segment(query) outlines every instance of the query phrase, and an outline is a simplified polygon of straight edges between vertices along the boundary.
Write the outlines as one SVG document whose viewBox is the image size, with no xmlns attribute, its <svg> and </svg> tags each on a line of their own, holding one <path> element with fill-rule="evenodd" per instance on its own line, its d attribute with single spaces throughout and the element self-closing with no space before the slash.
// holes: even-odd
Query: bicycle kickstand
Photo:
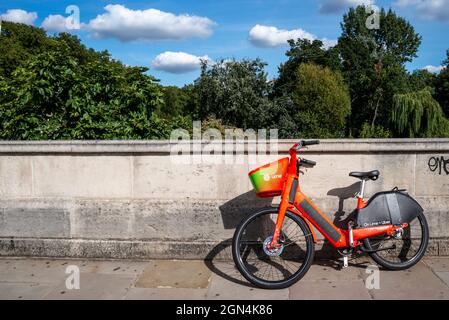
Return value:
<svg viewBox="0 0 449 320">
<path fill-rule="evenodd" d="M 348 267 L 348 256 L 343 256 L 343 262 L 342 269 L 344 269 Z"/>
</svg>

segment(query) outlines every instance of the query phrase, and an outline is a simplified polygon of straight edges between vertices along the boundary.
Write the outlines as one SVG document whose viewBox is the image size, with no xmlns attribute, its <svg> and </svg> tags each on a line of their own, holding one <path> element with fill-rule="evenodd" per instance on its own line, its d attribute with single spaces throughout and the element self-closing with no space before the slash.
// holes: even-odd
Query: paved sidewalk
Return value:
<svg viewBox="0 0 449 320">
<path fill-rule="evenodd" d="M 380 271 L 380 289 L 366 289 L 365 280 L 370 274 L 366 273 L 366 267 L 373 263 L 367 258 L 360 258 L 352 261 L 349 268 L 340 271 L 336 261 L 316 261 L 304 278 L 290 288 L 281 290 L 264 290 L 251 287 L 234 268 L 232 262 L 176 261 L 161 260 L 155 261 L 116 261 L 0 258 L 0 299 L 356 299 L 449 299 L 449 258 L 427 258 L 411 269 L 404 271 Z M 80 269 L 80 290 L 66 288 L 66 279 L 73 274 L 66 274 L 67 267 L 75 265 Z"/>
</svg>

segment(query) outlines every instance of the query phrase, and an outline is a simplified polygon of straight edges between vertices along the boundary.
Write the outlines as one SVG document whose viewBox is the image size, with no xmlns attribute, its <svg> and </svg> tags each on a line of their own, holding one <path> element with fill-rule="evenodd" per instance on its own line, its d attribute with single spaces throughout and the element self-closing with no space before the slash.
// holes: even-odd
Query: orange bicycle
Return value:
<svg viewBox="0 0 449 320">
<path fill-rule="evenodd" d="M 379 265 L 391 270 L 399 270 L 410 268 L 422 258 L 428 245 L 429 231 L 422 207 L 404 190 L 395 189 L 377 193 L 366 202 L 364 198 L 365 183 L 369 180 L 377 180 L 380 173 L 376 170 L 368 172 L 350 172 L 350 176 L 360 179 L 360 191 L 353 196 L 358 198 L 357 207 L 348 217 L 346 227 L 340 228 L 330 221 L 307 196 L 302 193 L 299 184 L 299 174 L 302 167 L 314 167 L 317 163 L 297 156 L 302 147 L 319 144 L 319 140 L 300 141 L 289 150 L 290 156 L 258 168 L 248 173 L 258 197 L 282 196 L 279 207 L 272 207 L 260 210 L 244 219 L 236 229 L 232 243 L 232 252 L 234 261 L 238 269 L 245 278 L 256 286 L 269 289 L 278 289 L 288 287 L 302 278 L 309 269 L 315 254 L 314 245 L 317 241 L 313 226 L 324 236 L 326 240 L 341 253 L 347 266 L 347 257 L 358 251 L 368 253 Z"/>
</svg>

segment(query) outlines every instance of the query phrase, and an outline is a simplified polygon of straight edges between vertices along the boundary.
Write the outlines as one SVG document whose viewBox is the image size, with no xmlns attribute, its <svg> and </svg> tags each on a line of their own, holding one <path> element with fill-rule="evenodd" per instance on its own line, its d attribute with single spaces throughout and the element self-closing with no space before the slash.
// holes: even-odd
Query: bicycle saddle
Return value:
<svg viewBox="0 0 449 320">
<path fill-rule="evenodd" d="M 380 174 L 381 173 L 377 170 L 372 170 L 374 171 L 364 172 L 350 172 L 349 175 L 350 176 L 358 178 L 364 180 L 369 179 L 373 180 L 377 180 Z"/>
</svg>

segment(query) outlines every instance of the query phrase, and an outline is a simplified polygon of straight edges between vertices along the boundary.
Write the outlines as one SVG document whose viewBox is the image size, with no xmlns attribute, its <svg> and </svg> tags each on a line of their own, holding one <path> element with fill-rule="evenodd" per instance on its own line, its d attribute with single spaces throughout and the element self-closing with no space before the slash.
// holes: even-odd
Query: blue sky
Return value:
<svg viewBox="0 0 449 320">
<path fill-rule="evenodd" d="M 65 30 L 67 17 L 66 6 L 75 5 L 80 9 L 81 30 L 71 31 L 80 36 L 84 44 L 98 50 L 107 49 L 114 57 L 130 65 L 146 66 L 151 68 L 150 73 L 160 79 L 163 85 L 183 85 L 191 82 L 199 76 L 199 59 L 216 60 L 222 58 L 260 58 L 268 63 L 267 70 L 271 79 L 276 76 L 279 64 L 285 60 L 286 39 L 290 36 L 322 39 L 325 43 L 331 45 L 339 36 L 342 13 L 350 6 L 359 3 L 368 3 L 373 0 L 226 0 L 222 1 L 202 0 L 167 0 L 127 1 L 99 0 L 93 1 L 77 0 L 43 0 L 0 0 L 0 17 L 4 20 L 19 21 L 37 26 L 42 26 L 50 32 Z M 392 7 L 395 11 L 413 24 L 417 32 L 422 35 L 423 41 L 416 59 L 407 66 L 409 70 L 420 69 L 428 66 L 439 67 L 449 46 L 449 0 L 398 0 L 392 1 L 376 0 L 375 5 L 386 8 Z"/>
</svg>

